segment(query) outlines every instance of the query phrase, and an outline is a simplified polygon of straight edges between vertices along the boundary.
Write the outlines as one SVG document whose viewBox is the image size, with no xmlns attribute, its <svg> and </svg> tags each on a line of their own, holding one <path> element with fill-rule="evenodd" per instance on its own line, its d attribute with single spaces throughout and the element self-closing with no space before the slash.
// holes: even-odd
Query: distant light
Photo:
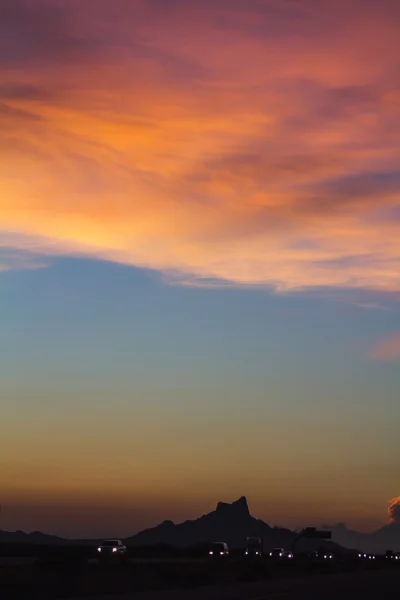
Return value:
<svg viewBox="0 0 400 600">
<path fill-rule="evenodd" d="M 112 550 L 113 553 L 117 552 L 117 548 L 115 546 Z"/>
<path fill-rule="evenodd" d="M 211 551 L 210 550 L 209 555 L 213 555 L 213 551 Z"/>
<path fill-rule="evenodd" d="M 279 553 L 279 556 L 282 557 L 282 553 Z"/>
<path fill-rule="evenodd" d="M 248 555 L 248 551 L 246 551 L 245 554 Z"/>
<path fill-rule="evenodd" d="M 272 557 L 273 553 L 271 551 L 269 555 L 270 556 Z"/>
<path fill-rule="evenodd" d="M 367 557 L 366 553 L 365 555 L 364 553 L 364 557 Z"/>
<path fill-rule="evenodd" d="M 221 551 L 220 554 L 221 555 L 223 555 L 225 553 Z"/>
</svg>

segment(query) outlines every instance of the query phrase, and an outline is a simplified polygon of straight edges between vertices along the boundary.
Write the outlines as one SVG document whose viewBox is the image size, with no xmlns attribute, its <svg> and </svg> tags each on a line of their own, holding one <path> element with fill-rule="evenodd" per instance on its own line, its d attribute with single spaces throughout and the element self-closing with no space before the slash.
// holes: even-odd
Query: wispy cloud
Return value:
<svg viewBox="0 0 400 600">
<path fill-rule="evenodd" d="M 375 360 L 386 361 L 394 361 L 400 358 L 400 331 L 396 331 L 382 338 L 375 343 L 372 348 L 370 352 L 370 357 Z"/>
<path fill-rule="evenodd" d="M 35 239 L 38 252 L 88 255 L 174 274 L 173 281 L 196 285 L 260 285 L 282 290 L 326 288 L 368 289 L 388 293 L 400 290 L 400 169 L 400 87 L 396 84 L 399 64 L 397 54 L 400 5 L 395 1 L 314 2 L 218 0 L 120 1 L 75 2 L 64 0 L 0 0 L 0 235 L 14 231 L 13 246 L 17 250 L 21 239 Z"/>
<path fill-rule="evenodd" d="M 10 249 L 0 248 L 0 271 L 23 270 L 39 269 L 48 267 L 51 263 L 49 259 L 27 252 L 21 251 L 17 251 Z"/>
</svg>

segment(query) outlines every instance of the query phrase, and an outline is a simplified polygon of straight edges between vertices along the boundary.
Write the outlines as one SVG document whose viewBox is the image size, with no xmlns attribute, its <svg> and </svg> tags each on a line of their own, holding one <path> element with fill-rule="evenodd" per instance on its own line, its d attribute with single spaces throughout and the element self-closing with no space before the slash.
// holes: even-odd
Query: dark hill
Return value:
<svg viewBox="0 0 400 600">
<path fill-rule="evenodd" d="M 26 533 L 22 531 L 18 530 L 14 532 L 0 531 L 0 543 L 5 544 L 14 543 L 34 545 L 59 545 L 67 543 L 67 540 L 57 536 L 52 535 L 48 535 L 37 531 L 30 533 Z"/>
<path fill-rule="evenodd" d="M 364 552 L 383 553 L 388 549 L 396 551 L 400 551 L 400 524 L 396 523 L 391 523 L 372 533 L 361 533 L 348 529 L 343 523 L 328 527 L 332 532 L 332 540 L 336 543 L 349 548 L 355 548 Z"/>
<path fill-rule="evenodd" d="M 226 541 L 231 548 L 244 548 L 247 536 L 259 536 L 263 538 L 265 551 L 275 547 L 291 548 L 297 533 L 285 528 L 271 527 L 263 521 L 255 518 L 250 514 L 246 498 L 242 497 L 233 503 L 219 502 L 215 510 L 197 519 L 179 524 L 175 524 L 171 521 L 165 521 L 153 528 L 147 529 L 125 539 L 126 543 L 131 546 L 171 546 L 183 548 L 210 543 L 214 541 Z M 12 532 L 0 531 L 0 543 L 9 544 L 62 545 L 92 545 L 97 544 L 99 540 L 67 540 L 60 537 L 45 534 L 38 532 L 27 534 L 21 531 Z M 308 540 L 301 540 L 296 549 L 300 551 L 317 549 L 321 546 L 329 548 L 333 551 L 341 551 L 340 547 L 329 542 Z"/>
<path fill-rule="evenodd" d="M 216 510 L 195 520 L 174 525 L 171 521 L 165 521 L 156 527 L 148 529 L 126 539 L 128 545 L 142 546 L 155 545 L 165 545 L 183 547 L 187 547 L 214 541 L 226 541 L 231 548 L 244 548 L 247 536 L 261 536 L 264 540 L 265 550 L 275 547 L 291 548 L 293 542 L 297 534 L 287 529 L 276 527 L 272 528 L 263 521 L 255 518 L 250 515 L 246 498 L 242 497 L 231 504 L 221 502 L 217 504 Z M 301 550 L 321 547 L 321 541 L 302 540 L 297 547 Z"/>
</svg>

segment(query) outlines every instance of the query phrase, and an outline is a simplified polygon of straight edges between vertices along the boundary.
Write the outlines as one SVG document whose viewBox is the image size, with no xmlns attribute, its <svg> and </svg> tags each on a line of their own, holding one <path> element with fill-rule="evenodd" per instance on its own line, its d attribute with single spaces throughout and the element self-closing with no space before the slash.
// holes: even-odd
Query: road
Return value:
<svg viewBox="0 0 400 600">
<path fill-rule="evenodd" d="M 223 586 L 198 588 L 197 590 L 179 590 L 160 592 L 148 592 L 136 594 L 97 597 L 90 600 L 356 600 L 387 600 L 400 597 L 400 569 L 386 569 L 372 572 L 366 571 L 351 573 L 341 573 L 329 575 L 317 575 L 284 579 L 267 582 L 258 582 L 250 584 L 236 584 Z"/>
</svg>

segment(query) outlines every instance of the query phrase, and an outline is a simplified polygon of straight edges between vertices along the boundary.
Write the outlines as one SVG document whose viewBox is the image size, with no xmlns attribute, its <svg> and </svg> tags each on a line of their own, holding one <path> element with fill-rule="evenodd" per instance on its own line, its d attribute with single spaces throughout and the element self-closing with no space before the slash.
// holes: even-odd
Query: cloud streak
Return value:
<svg viewBox="0 0 400 600">
<path fill-rule="evenodd" d="M 219 281 L 234 285 L 265 285 L 280 290 L 333 287 L 395 292 L 400 290 L 400 168 L 400 89 L 395 76 L 400 66 L 396 50 L 400 11 L 397 1 L 365 2 L 344 3 L 253 0 L 245 3 L 236 1 L 125 0 L 88 2 L 57 0 L 0 0 L 0 131 L 0 236 L 6 234 L 9 246 L 22 251 L 28 242 L 38 253 L 87 255 L 161 271 L 175 281 L 202 285 Z"/>
</svg>

